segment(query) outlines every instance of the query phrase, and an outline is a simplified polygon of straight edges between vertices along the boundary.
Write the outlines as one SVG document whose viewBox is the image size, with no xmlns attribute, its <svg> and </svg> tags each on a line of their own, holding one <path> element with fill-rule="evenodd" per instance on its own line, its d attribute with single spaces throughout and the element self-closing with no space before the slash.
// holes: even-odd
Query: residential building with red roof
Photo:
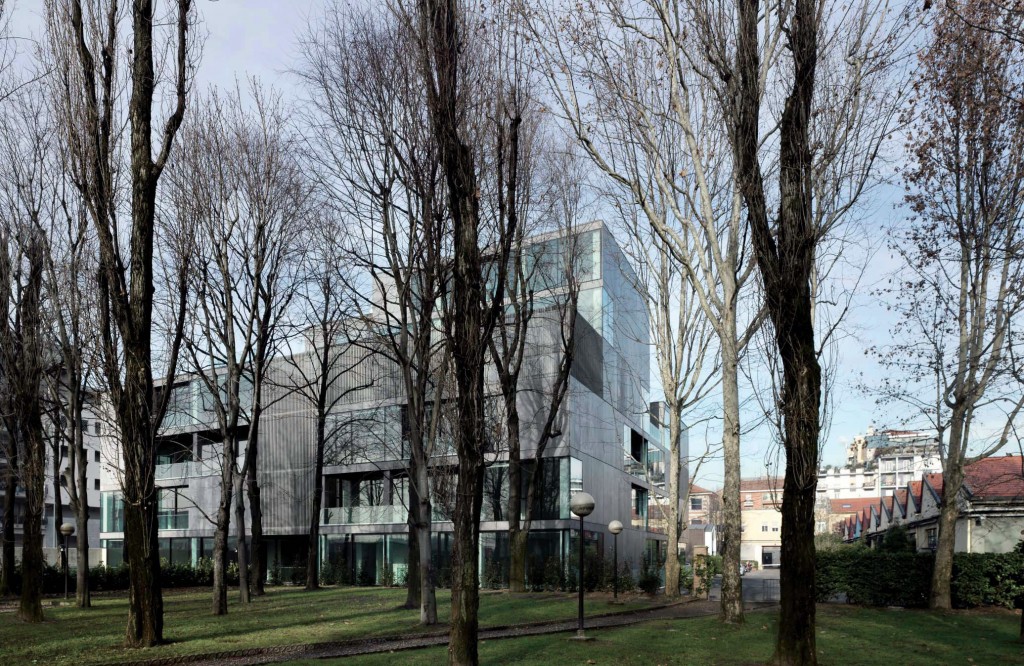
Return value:
<svg viewBox="0 0 1024 666">
<path fill-rule="evenodd" d="M 960 510 L 956 525 L 955 548 L 956 552 L 1009 552 L 1017 545 L 1024 533 L 1024 457 L 1010 454 L 982 459 L 966 466 L 964 483 L 957 500 Z M 841 521 L 837 529 L 846 541 L 864 540 L 869 545 L 880 543 L 887 529 L 895 525 L 905 526 L 919 551 L 934 549 L 937 543 L 938 525 L 944 483 L 942 473 L 928 473 L 883 497 L 857 514 Z"/>
<path fill-rule="evenodd" d="M 753 560 L 763 567 L 779 567 L 781 562 L 781 512 L 783 485 L 783 479 L 772 477 L 741 479 L 740 490 L 741 518 L 741 560 Z"/>
<path fill-rule="evenodd" d="M 707 546 L 709 555 L 717 555 L 720 551 L 720 534 L 719 525 L 721 518 L 721 495 L 716 491 L 707 489 L 695 484 L 691 484 L 687 503 L 688 515 L 688 521 L 681 537 L 685 542 L 685 547 L 688 557 L 695 546 Z"/>
</svg>

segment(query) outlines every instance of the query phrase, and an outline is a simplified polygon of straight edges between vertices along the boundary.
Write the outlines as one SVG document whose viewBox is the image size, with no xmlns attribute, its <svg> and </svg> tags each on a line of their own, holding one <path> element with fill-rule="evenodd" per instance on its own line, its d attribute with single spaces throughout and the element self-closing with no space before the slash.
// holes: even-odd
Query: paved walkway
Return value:
<svg viewBox="0 0 1024 666">
<path fill-rule="evenodd" d="M 246 666 L 281 662 L 299 659 L 321 659 L 406 650 L 446 645 L 448 641 L 448 631 L 427 634 L 361 639 L 339 642 L 278 646 L 201 655 L 191 655 L 138 662 L 147 666 L 167 666 L 182 664 Z M 718 614 L 720 603 L 713 601 L 687 601 L 645 610 L 611 613 L 586 619 L 586 629 L 593 629 L 625 626 L 660 619 L 678 619 L 708 616 Z M 479 633 L 479 640 L 491 640 L 576 631 L 576 620 L 572 620 L 482 629 Z M 775 604 L 747 604 L 750 610 L 771 607 Z"/>
</svg>

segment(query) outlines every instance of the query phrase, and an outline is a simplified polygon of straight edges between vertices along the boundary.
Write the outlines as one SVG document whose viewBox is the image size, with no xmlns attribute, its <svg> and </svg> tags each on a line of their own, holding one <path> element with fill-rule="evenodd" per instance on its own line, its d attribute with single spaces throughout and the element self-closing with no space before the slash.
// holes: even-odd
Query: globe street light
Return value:
<svg viewBox="0 0 1024 666">
<path fill-rule="evenodd" d="M 73 524 L 69 523 L 64 523 L 60 526 L 59 530 L 63 537 L 63 562 L 65 585 L 65 600 L 69 599 L 69 579 L 68 546 L 68 537 L 76 532 Z"/>
<path fill-rule="evenodd" d="M 590 494 L 582 491 L 572 496 L 570 503 L 571 512 L 580 517 L 579 544 L 578 584 L 578 626 L 576 640 L 586 640 L 584 630 L 584 517 L 591 514 L 595 506 L 595 500 Z"/>
<path fill-rule="evenodd" d="M 618 520 L 614 520 L 609 523 L 608 528 L 613 535 L 613 562 L 614 566 L 613 575 L 613 603 L 617 603 L 618 581 L 617 548 L 617 540 L 618 534 L 622 532 L 623 528 L 623 524 Z"/>
</svg>

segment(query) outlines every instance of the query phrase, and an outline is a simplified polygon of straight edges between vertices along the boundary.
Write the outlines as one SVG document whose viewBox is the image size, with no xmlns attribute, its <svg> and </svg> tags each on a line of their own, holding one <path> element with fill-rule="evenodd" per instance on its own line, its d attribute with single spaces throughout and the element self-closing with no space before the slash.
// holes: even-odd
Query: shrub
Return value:
<svg viewBox="0 0 1024 666">
<path fill-rule="evenodd" d="M 886 530 L 878 549 L 880 552 L 895 553 L 916 553 L 916 546 L 905 526 L 896 524 L 890 527 Z"/>
<path fill-rule="evenodd" d="M 289 582 L 293 585 L 298 586 L 305 586 L 307 570 L 307 561 L 305 556 L 297 556 L 293 561 L 289 578 Z"/>
<path fill-rule="evenodd" d="M 631 563 L 627 561 L 621 564 L 620 567 L 618 583 L 620 592 L 630 592 L 635 590 L 637 586 L 633 576 Z"/>
<path fill-rule="evenodd" d="M 356 585 L 364 587 L 372 586 L 376 586 L 376 580 L 375 571 L 365 562 L 356 573 Z"/>
<path fill-rule="evenodd" d="M 705 556 L 695 560 L 688 589 L 695 594 L 702 596 L 706 595 L 710 590 L 712 582 L 715 576 L 721 574 L 723 568 L 721 556 Z M 694 590 L 693 579 L 694 574 L 698 576 L 701 580 L 700 586 Z"/>
<path fill-rule="evenodd" d="M 492 558 L 486 560 L 484 564 L 484 569 L 482 579 L 482 586 L 489 589 L 501 589 L 504 585 L 502 567 L 501 563 Z"/>
<path fill-rule="evenodd" d="M 560 558 L 553 556 L 549 556 L 544 563 L 544 576 L 543 574 L 544 587 L 547 591 L 566 590 L 565 572 L 561 563 Z"/>
<path fill-rule="evenodd" d="M 693 567 L 689 565 L 681 564 L 679 571 L 679 582 L 680 590 L 693 594 L 693 576 L 694 572 Z"/>
<path fill-rule="evenodd" d="M 969 553 L 955 553 L 953 563 L 953 575 L 951 583 L 952 602 L 955 607 L 966 608 L 984 605 L 1002 606 L 1009 608 L 1019 607 L 1024 599 L 1024 555 L 1016 552 L 1001 554 Z"/>
<path fill-rule="evenodd" d="M 849 602 L 877 606 L 924 607 L 928 601 L 934 557 L 931 553 L 886 552 L 859 547 L 847 547 L 817 553 L 817 599 L 824 602 L 844 592 Z M 962 608 L 990 605 L 1012 608 L 1020 606 L 1024 600 L 1024 554 L 1015 553 L 958 553 L 954 555 L 951 588 L 953 607 Z"/>
<path fill-rule="evenodd" d="M 818 601 L 825 601 L 840 593 L 845 593 L 849 602 L 873 606 L 924 607 L 928 600 L 933 556 L 929 553 L 897 552 L 885 552 L 860 548 L 847 548 L 817 552 L 817 569 L 816 584 Z"/>
<path fill-rule="evenodd" d="M 394 587 L 394 574 L 391 565 L 385 557 L 380 567 L 379 575 L 380 585 L 386 587 Z"/>
<path fill-rule="evenodd" d="M 642 565 L 640 574 L 637 581 L 637 587 L 642 591 L 648 594 L 656 594 L 661 586 L 661 581 L 656 567 L 648 562 L 645 557 Z"/>
<path fill-rule="evenodd" d="M 532 591 L 540 591 L 544 589 L 545 585 L 545 563 L 544 559 L 537 555 L 531 557 L 527 571 L 527 584 Z"/>
</svg>

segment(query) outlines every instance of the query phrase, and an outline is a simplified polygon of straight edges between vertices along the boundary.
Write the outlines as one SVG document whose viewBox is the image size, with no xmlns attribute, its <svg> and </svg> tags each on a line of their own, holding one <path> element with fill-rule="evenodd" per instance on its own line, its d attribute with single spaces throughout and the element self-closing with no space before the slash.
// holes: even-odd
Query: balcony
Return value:
<svg viewBox="0 0 1024 666">
<path fill-rule="evenodd" d="M 188 529 L 189 525 L 189 517 L 187 511 L 178 511 L 174 512 L 158 512 L 158 530 L 177 530 Z"/>
<path fill-rule="evenodd" d="M 155 479 L 158 481 L 167 480 L 192 478 L 212 474 L 214 470 L 200 461 L 186 461 L 184 462 L 165 464 L 157 464 L 155 467 Z"/>
<path fill-rule="evenodd" d="M 403 505 L 379 505 L 375 506 L 335 507 L 325 507 L 322 512 L 322 525 L 361 525 L 384 524 L 397 524 L 406 523 L 408 516 L 408 509 Z"/>
</svg>

